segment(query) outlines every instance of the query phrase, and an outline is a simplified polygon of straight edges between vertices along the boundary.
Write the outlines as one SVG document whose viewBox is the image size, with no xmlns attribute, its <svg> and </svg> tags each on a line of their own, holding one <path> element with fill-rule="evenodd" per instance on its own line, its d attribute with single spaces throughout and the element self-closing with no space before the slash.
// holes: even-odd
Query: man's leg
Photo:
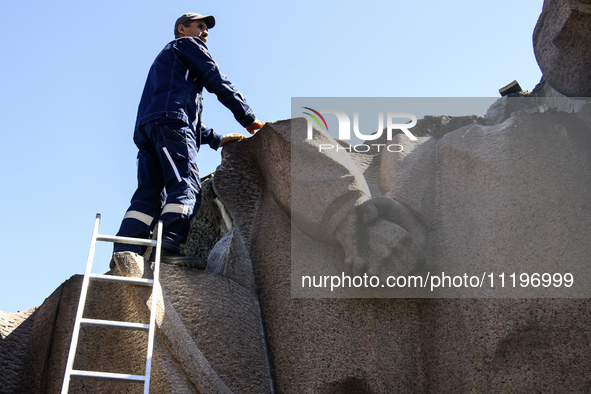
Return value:
<svg viewBox="0 0 591 394">
<path fill-rule="evenodd" d="M 157 155 L 162 166 L 163 178 L 167 196 L 160 217 L 164 226 L 163 247 L 171 251 L 179 252 L 181 243 L 185 242 L 189 231 L 190 221 L 193 214 L 199 208 L 200 200 L 200 181 L 196 163 L 197 151 L 195 136 L 194 132 L 183 122 L 167 120 L 159 121 L 160 125 L 159 134 L 155 143 Z"/>
<path fill-rule="evenodd" d="M 159 215 L 161 206 L 161 193 L 164 187 L 162 170 L 157 153 L 149 141 L 145 138 L 144 129 L 137 132 L 142 134 L 139 139 L 139 144 L 140 148 L 137 159 L 138 181 L 138 186 L 132 198 L 130 206 L 125 215 L 117 235 L 119 236 L 139 238 L 149 238 L 150 234 Z M 141 255 L 146 248 L 138 245 L 118 244 L 117 242 L 114 247 L 114 252 L 131 251 Z"/>
</svg>

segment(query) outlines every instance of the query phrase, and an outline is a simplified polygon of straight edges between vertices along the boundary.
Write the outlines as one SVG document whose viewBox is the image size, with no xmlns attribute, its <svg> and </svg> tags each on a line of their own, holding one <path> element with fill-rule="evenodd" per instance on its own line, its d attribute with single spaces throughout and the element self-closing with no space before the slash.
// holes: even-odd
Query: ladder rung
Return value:
<svg viewBox="0 0 591 394">
<path fill-rule="evenodd" d="M 148 246 L 155 246 L 157 242 L 156 240 L 137 238 L 127 237 L 113 236 L 107 235 L 97 234 L 97 241 L 102 241 L 119 243 L 128 244 Z"/>
<path fill-rule="evenodd" d="M 127 277 L 112 275 L 94 274 L 92 273 L 88 275 L 88 279 L 93 279 L 99 281 L 116 282 L 132 284 L 138 285 L 149 286 L 153 286 L 154 281 L 153 279 L 139 278 Z"/>
<path fill-rule="evenodd" d="M 71 370 L 71 377 L 92 379 L 99 380 L 121 381 L 144 382 L 146 377 L 142 375 L 134 375 L 113 373 L 103 372 L 87 371 L 79 370 Z"/>
<path fill-rule="evenodd" d="M 127 322 L 106 320 L 82 318 L 80 324 L 85 326 L 106 327 L 135 330 L 148 331 L 150 326 L 147 324 L 131 322 Z"/>
</svg>

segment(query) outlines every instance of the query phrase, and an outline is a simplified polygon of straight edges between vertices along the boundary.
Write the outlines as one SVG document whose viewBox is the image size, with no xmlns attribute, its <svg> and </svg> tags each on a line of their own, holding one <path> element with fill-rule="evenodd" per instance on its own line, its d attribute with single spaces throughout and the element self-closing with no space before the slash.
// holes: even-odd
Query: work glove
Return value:
<svg viewBox="0 0 591 394">
<path fill-rule="evenodd" d="M 241 140 L 247 137 L 243 136 L 245 135 L 234 133 L 230 133 L 232 134 L 227 134 L 223 136 L 220 143 L 220 147 L 222 147 L 226 144 L 230 142 Z"/>
<path fill-rule="evenodd" d="M 246 129 L 250 134 L 254 134 L 255 132 L 256 131 L 260 129 L 264 126 L 264 123 L 258 119 L 254 121 L 250 126 L 246 127 Z"/>
</svg>

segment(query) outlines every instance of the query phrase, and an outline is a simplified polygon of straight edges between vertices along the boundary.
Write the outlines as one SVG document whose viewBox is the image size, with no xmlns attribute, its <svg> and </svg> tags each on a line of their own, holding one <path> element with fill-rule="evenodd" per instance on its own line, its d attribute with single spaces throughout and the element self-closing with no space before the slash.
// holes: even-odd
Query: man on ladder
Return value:
<svg viewBox="0 0 591 394">
<path fill-rule="evenodd" d="M 138 148 L 138 185 L 119 229 L 118 236 L 138 238 L 148 238 L 158 220 L 163 221 L 162 262 L 190 266 L 202 264 L 200 258 L 180 255 L 180 244 L 185 241 L 189 230 L 190 218 L 200 205 L 200 180 L 197 163 L 197 153 L 203 143 L 216 150 L 228 142 L 246 138 L 240 134 L 219 135 L 201 123 L 203 87 L 216 95 L 219 101 L 231 111 L 238 122 L 252 135 L 264 125 L 257 119 L 242 95 L 219 69 L 217 64 L 210 55 L 206 46 L 209 30 L 215 26 L 215 18 L 211 15 L 204 16 L 188 12 L 177 19 L 174 30 L 175 40 L 167 44 L 156 58 L 150 69 L 139 106 L 134 133 L 134 141 Z M 145 247 L 117 243 L 114 247 L 114 260 L 123 258 L 122 252 L 135 258 L 143 253 Z M 167 195 L 162 207 L 163 190 Z"/>
</svg>

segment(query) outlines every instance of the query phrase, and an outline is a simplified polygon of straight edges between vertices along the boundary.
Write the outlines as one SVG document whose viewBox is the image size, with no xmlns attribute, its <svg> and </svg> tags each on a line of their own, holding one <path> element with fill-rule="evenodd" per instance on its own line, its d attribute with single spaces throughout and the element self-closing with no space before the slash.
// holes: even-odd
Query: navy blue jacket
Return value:
<svg viewBox="0 0 591 394">
<path fill-rule="evenodd" d="M 139 106 L 135 127 L 136 132 L 141 125 L 153 120 L 163 118 L 180 119 L 201 135 L 200 142 L 209 144 L 214 149 L 218 148 L 221 136 L 201 124 L 202 102 L 202 92 L 204 87 L 211 93 L 215 94 L 220 102 L 230 109 L 237 121 L 244 127 L 249 126 L 257 119 L 242 95 L 225 75 L 221 73 L 217 64 L 210 55 L 204 43 L 198 37 L 182 37 L 168 43 L 156 58 L 150 69 Z"/>
</svg>

